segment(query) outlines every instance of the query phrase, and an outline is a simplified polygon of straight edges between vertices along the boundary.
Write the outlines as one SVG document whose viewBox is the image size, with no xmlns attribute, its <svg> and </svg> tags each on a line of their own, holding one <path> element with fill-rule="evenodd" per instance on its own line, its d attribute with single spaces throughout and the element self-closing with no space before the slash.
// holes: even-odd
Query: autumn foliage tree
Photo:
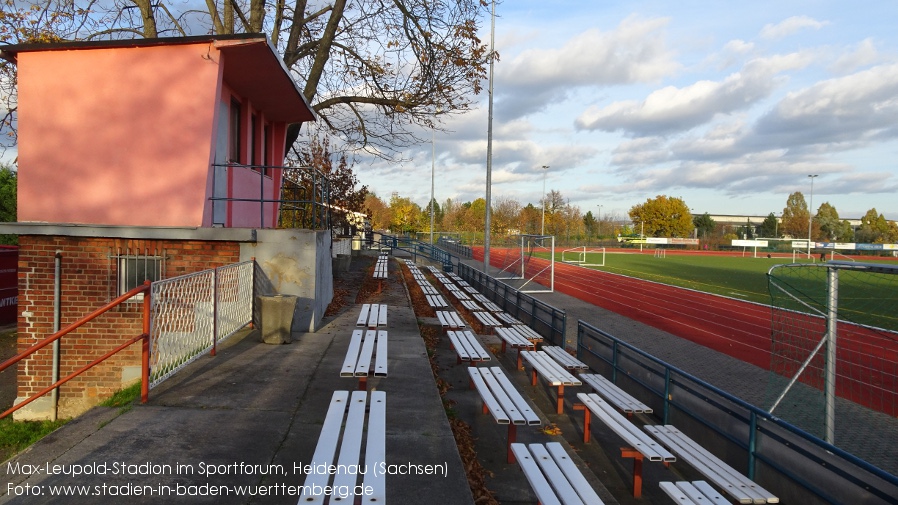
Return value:
<svg viewBox="0 0 898 505">
<path fill-rule="evenodd" d="M 688 207 L 682 199 L 677 197 L 669 197 L 665 195 L 660 195 L 654 198 L 647 199 L 644 203 L 633 206 L 629 211 L 629 215 L 639 230 L 647 236 L 658 237 L 687 237 L 691 235 L 694 229 L 693 219 Z"/>
<path fill-rule="evenodd" d="M 330 140 L 328 136 L 313 136 L 310 142 L 301 150 L 299 159 L 300 171 L 311 169 L 327 178 L 329 182 L 328 188 L 332 226 L 337 229 L 343 229 L 345 234 L 354 234 L 352 227 L 359 224 L 356 220 L 351 218 L 352 213 L 365 213 L 365 204 L 368 193 L 368 187 L 360 184 L 345 154 L 335 155 L 330 148 Z M 312 190 L 315 177 L 302 177 L 302 183 L 305 189 L 305 194 L 309 194 Z"/>
</svg>

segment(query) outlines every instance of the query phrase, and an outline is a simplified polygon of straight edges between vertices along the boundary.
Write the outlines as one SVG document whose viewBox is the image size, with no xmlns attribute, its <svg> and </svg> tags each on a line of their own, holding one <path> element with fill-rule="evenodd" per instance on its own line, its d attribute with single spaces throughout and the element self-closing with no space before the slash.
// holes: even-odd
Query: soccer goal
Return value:
<svg viewBox="0 0 898 505">
<path fill-rule="evenodd" d="M 654 251 L 654 257 L 657 258 L 666 258 L 666 249 L 660 248 L 656 248 Z"/>
<path fill-rule="evenodd" d="M 562 251 L 562 256 L 561 261 L 565 263 L 570 263 L 582 266 L 605 266 L 605 255 L 606 251 L 604 247 L 587 249 L 586 245 Z"/>
<path fill-rule="evenodd" d="M 517 235 L 517 248 L 507 257 L 509 261 L 502 267 L 496 279 L 501 280 L 524 280 L 523 284 L 517 288 L 520 292 L 529 293 L 537 293 L 554 292 L 554 253 L 555 237 L 540 235 Z M 535 253 L 537 257 L 546 256 L 547 260 L 544 265 L 541 260 L 530 263 Z M 549 287 L 543 287 L 535 282 L 537 279 Z M 541 286 L 527 288 L 531 283 L 535 286 Z"/>
<path fill-rule="evenodd" d="M 858 413 L 867 409 L 895 417 L 898 413 L 898 323 L 893 310 L 898 302 L 898 265 L 831 261 L 826 263 L 778 265 L 768 271 L 768 286 L 771 296 L 772 317 L 771 379 L 768 389 L 769 412 L 829 442 L 850 451 L 850 447 L 839 444 L 837 434 L 861 428 L 855 420 Z M 877 436 L 872 432 L 860 438 Z M 836 418 L 841 418 L 837 431 Z"/>
</svg>

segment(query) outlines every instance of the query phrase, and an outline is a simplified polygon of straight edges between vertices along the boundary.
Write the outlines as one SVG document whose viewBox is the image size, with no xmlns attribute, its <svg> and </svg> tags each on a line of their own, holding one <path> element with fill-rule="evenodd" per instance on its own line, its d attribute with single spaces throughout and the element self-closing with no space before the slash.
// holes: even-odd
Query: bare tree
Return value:
<svg viewBox="0 0 898 505">
<path fill-rule="evenodd" d="M 88 1 L 86 7 L 77 7 L 69 0 L 28 0 L 16 11 L 18 24 L 38 35 L 52 36 L 54 40 L 116 39 L 204 34 L 267 33 L 323 124 L 348 147 L 388 158 L 397 157 L 404 147 L 421 142 L 414 134 L 417 128 L 439 128 L 440 117 L 469 110 L 485 76 L 490 52 L 477 36 L 483 0 L 335 0 L 325 5 L 305 0 L 206 0 L 204 11 L 192 10 L 186 4 L 144 0 Z M 26 41 L 20 32 L 0 29 L 0 42 L 15 43 Z M 288 149 L 299 136 L 299 124 L 288 130 Z M 2 126 L 15 127 L 14 116 Z"/>
</svg>

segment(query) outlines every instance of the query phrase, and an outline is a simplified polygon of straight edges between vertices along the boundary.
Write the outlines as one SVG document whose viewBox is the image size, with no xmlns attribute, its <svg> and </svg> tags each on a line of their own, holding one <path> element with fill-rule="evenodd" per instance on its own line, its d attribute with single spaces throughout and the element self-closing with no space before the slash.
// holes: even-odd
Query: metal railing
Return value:
<svg viewBox="0 0 898 505">
<path fill-rule="evenodd" d="M 578 321 L 577 354 L 579 359 L 661 414 L 661 423 L 674 425 L 732 466 L 767 488 L 776 492 L 782 503 L 844 503 L 861 504 L 898 503 L 898 478 L 736 397 L 660 360 L 625 342 L 582 321 Z"/>
<path fill-rule="evenodd" d="M 138 295 L 143 294 L 143 320 L 142 333 L 128 339 L 104 354 L 59 380 L 35 393 L 28 398 L 0 414 L 0 418 L 3 418 L 71 380 L 137 342 L 142 340 L 142 355 L 141 396 L 142 402 L 146 402 L 148 398 L 149 384 L 148 366 L 150 349 L 149 345 L 150 321 L 151 285 L 148 280 L 145 284 L 138 286 L 64 328 L 40 341 L 24 351 L 6 361 L 0 365 L 0 372 L 17 363 L 91 321 Z"/>
<path fill-rule="evenodd" d="M 330 203 L 331 191 L 329 178 L 322 172 L 312 167 L 290 167 L 263 165 L 228 164 L 213 164 L 212 205 L 213 225 L 226 226 L 229 205 L 241 205 L 245 208 L 249 206 L 258 208 L 258 227 L 263 228 L 273 228 L 274 217 L 271 213 L 277 210 L 276 228 L 289 228 L 324 229 L 331 227 L 333 209 Z M 232 189 L 227 181 L 239 174 L 248 180 L 258 178 L 258 194 L 249 195 L 256 188 L 247 189 L 241 185 L 240 189 Z M 276 178 L 271 176 L 276 172 L 280 172 L 281 187 L 274 190 L 271 186 Z M 276 190 L 280 198 L 272 198 Z"/>
<path fill-rule="evenodd" d="M 253 321 L 256 262 L 251 260 L 155 282 L 147 281 L 36 344 L 0 365 L 1 372 L 118 306 L 139 295 L 143 295 L 143 331 L 139 335 L 129 338 L 94 360 L 39 391 L 1 414 L 2 418 L 27 405 L 137 342 L 142 340 L 141 377 L 141 401 L 146 403 L 151 389 L 205 353 L 215 354 L 216 346 Z"/>
<path fill-rule="evenodd" d="M 548 342 L 565 347 L 566 315 L 565 311 L 558 309 L 512 287 L 464 263 L 459 263 L 458 268 L 458 274 L 466 281 L 499 306 L 506 312 L 528 325 L 543 336 Z"/>
<path fill-rule="evenodd" d="M 214 355 L 218 344 L 252 322 L 253 318 L 254 282 L 255 263 L 253 260 L 181 276 L 152 283 L 152 310 L 150 344 L 150 388 L 156 386 L 190 363 L 207 353 Z"/>
</svg>

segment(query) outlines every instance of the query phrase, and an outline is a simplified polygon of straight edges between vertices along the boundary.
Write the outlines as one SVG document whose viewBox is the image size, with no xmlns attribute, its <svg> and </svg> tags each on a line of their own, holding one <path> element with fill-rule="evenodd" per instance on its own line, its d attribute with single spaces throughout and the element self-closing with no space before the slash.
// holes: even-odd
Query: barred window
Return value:
<svg viewBox="0 0 898 505">
<path fill-rule="evenodd" d="M 120 296 L 141 285 L 147 280 L 154 282 L 164 278 L 164 255 L 151 255 L 147 252 L 143 254 L 133 254 L 129 252 L 111 255 L 112 263 L 115 267 L 115 276 L 114 297 Z M 143 292 L 132 298 L 133 301 L 143 301 Z"/>
</svg>

